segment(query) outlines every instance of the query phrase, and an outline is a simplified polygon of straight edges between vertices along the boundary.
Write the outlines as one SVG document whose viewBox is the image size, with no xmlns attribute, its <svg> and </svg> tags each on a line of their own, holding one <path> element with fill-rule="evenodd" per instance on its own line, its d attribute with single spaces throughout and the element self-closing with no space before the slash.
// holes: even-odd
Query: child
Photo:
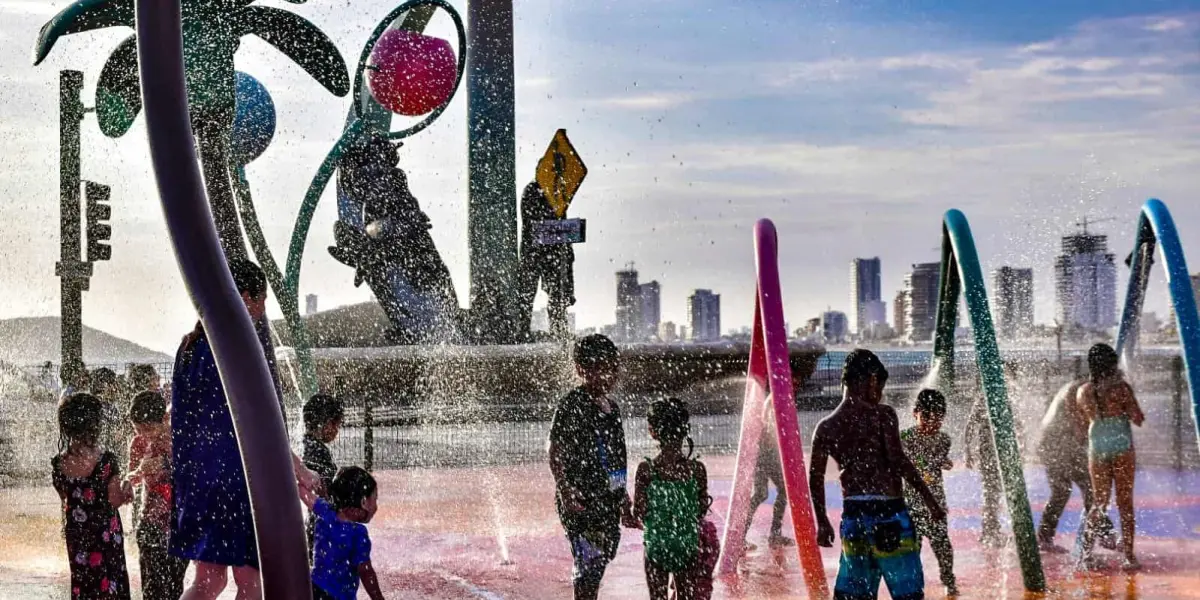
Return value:
<svg viewBox="0 0 1200 600">
<path fill-rule="evenodd" d="M 124 552 L 122 523 L 117 508 L 131 499 L 130 489 L 122 482 L 116 457 L 98 446 L 102 431 L 105 407 L 99 399 L 88 393 L 75 393 L 65 398 L 59 405 L 58 414 L 62 451 L 52 459 L 52 484 L 62 500 L 64 514 L 63 527 L 71 573 L 71 598 L 111 598 L 128 600 L 130 596 Z"/>
<path fill-rule="evenodd" d="M 856 349 L 846 357 L 842 375 L 843 399 L 837 409 L 817 425 L 813 441 L 810 468 L 810 491 L 818 526 L 817 536 L 819 545 L 832 548 L 834 532 L 825 510 L 825 474 L 829 457 L 833 457 L 839 467 L 843 501 L 841 528 L 842 550 L 835 590 L 835 599 L 877 598 L 880 578 L 885 581 L 894 600 L 918 600 L 924 597 L 924 580 L 919 547 L 903 497 L 902 479 L 913 487 L 926 504 L 933 519 L 944 520 L 945 512 L 903 450 L 895 410 L 880 403 L 888 374 L 878 357 L 868 350 Z"/>
<path fill-rule="evenodd" d="M 608 563 L 615 557 L 620 538 L 620 525 L 634 526 L 626 484 L 627 457 L 625 439 L 619 406 L 608 396 L 617 383 L 619 372 L 619 356 L 615 344 L 604 335 L 593 334 L 576 341 L 573 354 L 577 372 L 584 382 L 559 401 L 551 426 L 548 451 L 550 467 L 556 483 L 556 509 L 569 541 L 574 561 L 573 576 L 574 599 L 579 600 L 595 600 Z"/>
<path fill-rule="evenodd" d="M 156 391 L 144 391 L 133 397 L 129 414 L 135 433 L 129 445 L 129 484 L 140 486 L 142 499 L 136 530 L 143 595 L 146 600 L 177 600 L 183 592 L 184 578 L 187 562 L 168 553 L 168 542 L 172 497 L 171 474 L 171 439 L 165 399 Z"/>
<path fill-rule="evenodd" d="M 919 392 L 913 411 L 917 426 L 901 431 L 901 439 L 905 453 L 912 461 L 941 506 L 946 510 L 946 501 L 942 471 L 953 468 L 953 464 L 949 458 L 951 439 L 941 428 L 946 412 L 946 399 L 939 391 L 931 389 L 924 389 Z M 953 550 L 949 537 L 947 520 L 933 520 L 912 486 L 905 486 L 905 499 L 915 526 L 918 544 L 922 538 L 928 539 L 938 561 L 941 580 L 949 597 L 958 594 L 953 568 Z"/>
<path fill-rule="evenodd" d="M 690 600 L 698 597 L 698 588 L 711 577 L 711 567 L 707 570 L 702 555 L 702 523 L 711 501 L 707 488 L 707 472 L 702 462 L 691 458 L 692 444 L 689 434 L 689 415 L 686 406 L 679 400 L 673 398 L 652 403 L 648 416 L 650 436 L 660 444 L 659 456 L 641 462 L 636 471 L 633 516 L 644 525 L 645 555 L 644 566 L 651 600 L 664 600 L 668 598 L 669 583 L 673 575 L 676 597 L 680 600 Z M 681 452 L 684 439 L 688 441 L 688 454 Z"/>
<path fill-rule="evenodd" d="M 772 510 L 772 518 L 768 540 L 769 546 L 777 548 L 796 545 L 794 541 L 782 533 L 782 524 L 788 505 L 788 500 L 779 450 L 774 408 L 772 397 L 769 395 L 764 403 L 763 418 L 763 435 L 761 439 L 754 474 L 754 489 L 749 505 L 749 512 L 745 526 L 748 532 L 758 507 L 768 498 L 769 493 L 768 484 L 773 484 L 777 491 Z M 747 553 L 755 549 L 755 545 L 747 543 L 744 548 Z"/>
<path fill-rule="evenodd" d="M 338 435 L 344 416 L 343 404 L 333 397 L 317 393 L 303 406 L 303 417 L 306 430 L 303 439 L 303 461 L 306 467 L 319 476 L 321 483 L 318 495 L 328 500 L 328 489 L 338 470 L 328 446 Z M 310 553 L 313 547 L 313 515 L 309 513 L 306 529 Z"/>
<path fill-rule="evenodd" d="M 356 599 L 360 579 L 371 600 L 380 600 L 384 598 L 370 560 L 371 544 L 366 526 L 376 513 L 378 494 L 376 481 L 367 471 L 359 467 L 352 466 L 340 469 L 328 488 L 330 501 L 318 497 L 309 490 L 301 488 L 302 498 L 315 515 L 314 556 L 312 575 L 314 600 L 352 600 Z"/>
</svg>

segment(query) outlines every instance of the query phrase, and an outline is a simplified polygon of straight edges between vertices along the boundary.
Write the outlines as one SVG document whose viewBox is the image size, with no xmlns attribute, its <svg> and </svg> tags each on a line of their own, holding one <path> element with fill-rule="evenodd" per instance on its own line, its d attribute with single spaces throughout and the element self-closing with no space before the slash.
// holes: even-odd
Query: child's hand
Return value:
<svg viewBox="0 0 1200 600">
<path fill-rule="evenodd" d="M 943 465 L 943 469 L 946 470 L 951 470 L 954 468 L 954 464 L 952 460 L 947 459 Z"/>
<path fill-rule="evenodd" d="M 582 495 L 575 488 L 567 487 L 561 491 L 564 506 L 571 512 L 581 512 L 585 510 L 583 502 Z"/>
<path fill-rule="evenodd" d="M 817 541 L 819 546 L 828 548 L 833 546 L 834 538 L 834 531 L 831 524 L 826 520 L 819 522 L 818 524 L 817 533 Z"/>
</svg>

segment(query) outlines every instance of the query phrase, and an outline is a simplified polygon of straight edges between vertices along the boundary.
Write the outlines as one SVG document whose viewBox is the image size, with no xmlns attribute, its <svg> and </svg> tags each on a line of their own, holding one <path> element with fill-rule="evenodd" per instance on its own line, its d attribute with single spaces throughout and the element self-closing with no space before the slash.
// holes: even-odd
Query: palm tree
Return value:
<svg viewBox="0 0 1200 600">
<path fill-rule="evenodd" d="M 331 40 L 312 23 L 286 10 L 253 5 L 254 0 L 181 0 L 187 87 L 193 131 L 196 136 L 208 195 L 222 244 L 228 257 L 247 256 L 230 181 L 234 170 L 230 153 L 230 138 L 235 110 L 234 56 L 243 35 L 257 35 L 289 57 L 329 91 L 339 97 L 348 94 L 350 85 L 344 60 Z M 128 131 L 141 108 L 136 35 L 132 35 L 117 45 L 102 70 L 97 87 L 95 106 L 102 133 L 110 137 L 120 137 Z M 77 0 L 42 26 L 34 51 L 34 65 L 41 64 L 61 36 L 115 26 L 134 27 L 134 0 Z M 287 0 L 297 5 L 305 0 Z"/>
</svg>

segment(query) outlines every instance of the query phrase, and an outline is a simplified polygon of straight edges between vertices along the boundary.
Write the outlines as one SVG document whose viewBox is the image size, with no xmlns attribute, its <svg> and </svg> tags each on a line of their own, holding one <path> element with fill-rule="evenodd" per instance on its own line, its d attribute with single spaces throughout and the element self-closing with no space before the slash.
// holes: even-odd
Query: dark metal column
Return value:
<svg viewBox="0 0 1200 600">
<path fill-rule="evenodd" d="M 515 161 L 515 98 L 513 44 L 513 0 L 471 0 L 468 4 L 467 90 L 468 94 L 469 174 L 468 235 L 470 261 L 470 290 L 472 321 L 482 341 L 499 342 L 511 341 L 517 329 L 513 313 L 518 262 L 518 233 Z"/>
</svg>

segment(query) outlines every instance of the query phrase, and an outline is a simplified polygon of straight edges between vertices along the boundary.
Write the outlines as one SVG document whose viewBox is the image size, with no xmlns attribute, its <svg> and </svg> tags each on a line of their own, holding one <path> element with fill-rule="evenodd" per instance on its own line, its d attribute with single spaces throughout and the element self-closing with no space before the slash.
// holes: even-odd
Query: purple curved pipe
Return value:
<svg viewBox="0 0 1200 600">
<path fill-rule="evenodd" d="M 311 599 L 300 503 L 285 426 L 278 409 L 275 388 L 250 317 L 236 289 L 220 245 L 198 167 L 187 104 L 183 56 L 180 5 L 178 0 L 137 0 L 136 13 L 140 77 L 152 162 L 165 216 L 179 268 L 208 335 L 229 403 L 249 488 L 265 599 Z"/>
</svg>

